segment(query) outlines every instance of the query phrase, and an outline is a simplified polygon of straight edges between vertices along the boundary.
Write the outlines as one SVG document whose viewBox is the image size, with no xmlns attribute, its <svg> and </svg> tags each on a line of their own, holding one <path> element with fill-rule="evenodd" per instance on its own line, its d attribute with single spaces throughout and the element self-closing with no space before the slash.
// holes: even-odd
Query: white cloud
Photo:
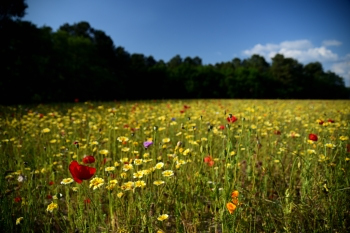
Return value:
<svg viewBox="0 0 350 233">
<path fill-rule="evenodd" d="M 286 57 L 294 58 L 301 62 L 308 62 L 319 61 L 323 62 L 328 61 L 334 61 L 338 60 L 338 55 L 334 53 L 328 49 L 324 46 L 318 47 L 314 47 L 309 40 L 297 40 L 295 41 L 285 41 L 278 44 L 269 44 L 263 45 L 259 44 L 255 45 L 252 49 L 250 49 L 243 51 L 244 54 L 250 56 L 254 54 L 259 54 L 263 56 L 268 60 L 269 60 L 278 53 L 282 54 Z"/>
<path fill-rule="evenodd" d="M 350 86 L 350 54 L 347 54 L 343 61 L 342 62 L 334 63 L 331 68 L 331 72 L 332 71 L 337 74 L 344 78 L 344 81 L 346 86 Z"/>
<path fill-rule="evenodd" d="M 345 85 L 350 87 L 350 53 L 345 57 L 340 58 L 339 56 L 327 47 L 330 46 L 340 46 L 342 43 L 336 40 L 326 40 L 322 42 L 322 46 L 318 47 L 314 46 L 309 40 L 297 40 L 293 41 L 285 41 L 278 44 L 274 44 L 270 43 L 264 45 L 260 44 L 256 44 L 253 48 L 242 51 L 244 55 L 250 56 L 254 54 L 258 54 L 264 57 L 269 62 L 271 62 L 271 58 L 278 54 L 282 54 L 286 57 L 293 58 L 304 64 L 317 61 L 326 64 L 333 64 L 331 67 L 331 71 L 335 72 L 335 73 L 344 78 Z"/>
<path fill-rule="evenodd" d="M 343 43 L 342 42 L 335 40 L 324 40 L 322 43 L 322 45 L 326 47 L 329 46 L 339 46 Z"/>
</svg>

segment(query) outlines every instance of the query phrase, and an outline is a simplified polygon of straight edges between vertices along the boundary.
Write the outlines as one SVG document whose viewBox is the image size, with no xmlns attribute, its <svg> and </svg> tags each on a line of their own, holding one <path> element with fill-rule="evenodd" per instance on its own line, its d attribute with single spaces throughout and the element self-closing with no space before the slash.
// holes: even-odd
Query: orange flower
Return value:
<svg viewBox="0 0 350 233">
<path fill-rule="evenodd" d="M 237 198 L 239 196 L 239 192 L 236 190 L 231 193 L 231 198 Z"/>
<path fill-rule="evenodd" d="M 236 209 L 236 205 L 230 202 L 229 201 L 226 205 L 227 208 L 231 215 L 232 213 L 233 215 L 233 213 L 235 210 Z"/>
<path fill-rule="evenodd" d="M 238 203 L 238 198 L 233 198 L 232 201 L 233 204 L 238 205 L 239 201 Z"/>
</svg>

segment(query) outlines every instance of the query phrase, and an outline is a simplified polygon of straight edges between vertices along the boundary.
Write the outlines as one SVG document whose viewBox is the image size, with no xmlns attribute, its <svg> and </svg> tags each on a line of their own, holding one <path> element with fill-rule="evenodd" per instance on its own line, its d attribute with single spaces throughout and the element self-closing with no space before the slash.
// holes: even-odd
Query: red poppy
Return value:
<svg viewBox="0 0 350 233">
<path fill-rule="evenodd" d="M 91 178 L 95 173 L 96 172 L 96 168 L 89 167 L 87 166 L 81 165 L 76 161 L 75 160 L 70 163 L 69 168 L 71 174 L 74 180 L 78 183 L 82 183 L 83 180 L 87 180 Z"/>
<path fill-rule="evenodd" d="M 186 110 L 181 110 L 180 113 L 184 113 L 185 111 Z"/>
<path fill-rule="evenodd" d="M 184 105 L 184 109 L 186 109 L 190 108 L 190 106 Z"/>
<path fill-rule="evenodd" d="M 331 119 L 326 120 L 331 123 L 334 123 L 335 121 Z"/>
<path fill-rule="evenodd" d="M 321 125 L 323 125 L 324 121 L 322 120 L 320 120 L 319 123 Z"/>
<path fill-rule="evenodd" d="M 50 181 L 49 184 L 51 186 L 55 183 L 52 181 Z"/>
<path fill-rule="evenodd" d="M 95 160 L 94 156 L 88 155 L 90 156 L 85 156 L 82 161 L 84 164 L 94 163 L 95 161 Z"/>
<path fill-rule="evenodd" d="M 15 196 L 14 201 L 17 203 L 21 202 L 22 198 L 21 200 L 21 197 L 16 197 Z"/>
<path fill-rule="evenodd" d="M 318 140 L 318 138 L 316 134 L 309 134 L 309 140 L 316 141 Z"/>
<path fill-rule="evenodd" d="M 229 123 L 233 123 L 238 120 L 237 119 L 235 116 L 231 115 L 228 117 L 227 116 L 227 120 Z"/>
<path fill-rule="evenodd" d="M 220 125 L 219 128 L 220 130 L 224 130 L 225 128 L 225 126 L 224 125 Z"/>
<path fill-rule="evenodd" d="M 208 164 L 207 165 L 211 167 L 212 166 L 214 165 L 214 161 L 210 155 L 209 155 L 204 158 L 204 162 Z"/>
</svg>

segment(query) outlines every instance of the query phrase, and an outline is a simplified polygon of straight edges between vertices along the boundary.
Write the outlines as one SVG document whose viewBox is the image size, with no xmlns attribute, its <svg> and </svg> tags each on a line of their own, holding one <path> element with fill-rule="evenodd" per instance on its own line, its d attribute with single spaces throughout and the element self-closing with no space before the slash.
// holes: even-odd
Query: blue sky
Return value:
<svg viewBox="0 0 350 233">
<path fill-rule="evenodd" d="M 130 53 L 141 53 L 147 56 L 151 55 L 157 60 L 168 61 L 177 54 L 184 58 L 188 56 L 192 57 L 199 56 L 204 64 L 212 64 L 229 61 L 237 57 L 243 59 L 249 57 L 253 54 L 261 54 L 269 62 L 276 53 L 280 53 L 287 57 L 292 57 L 304 64 L 316 61 L 321 62 L 325 71 L 330 70 L 343 77 L 346 85 L 350 87 L 350 0 L 219 0 L 58 0 L 27 0 L 28 7 L 24 19 L 30 21 L 40 27 L 46 25 L 56 31 L 59 27 L 65 23 L 71 24 L 85 21 L 89 22 L 92 27 L 103 31 L 112 38 L 116 47 L 121 46 Z"/>
</svg>

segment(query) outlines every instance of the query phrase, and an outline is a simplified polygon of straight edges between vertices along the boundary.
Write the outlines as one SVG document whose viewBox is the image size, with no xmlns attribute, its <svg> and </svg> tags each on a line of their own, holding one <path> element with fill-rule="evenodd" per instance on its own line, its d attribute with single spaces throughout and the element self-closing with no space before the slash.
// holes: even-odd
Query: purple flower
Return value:
<svg viewBox="0 0 350 233">
<path fill-rule="evenodd" d="M 147 148 L 154 143 L 151 141 L 145 141 L 143 144 L 145 148 Z"/>
</svg>

